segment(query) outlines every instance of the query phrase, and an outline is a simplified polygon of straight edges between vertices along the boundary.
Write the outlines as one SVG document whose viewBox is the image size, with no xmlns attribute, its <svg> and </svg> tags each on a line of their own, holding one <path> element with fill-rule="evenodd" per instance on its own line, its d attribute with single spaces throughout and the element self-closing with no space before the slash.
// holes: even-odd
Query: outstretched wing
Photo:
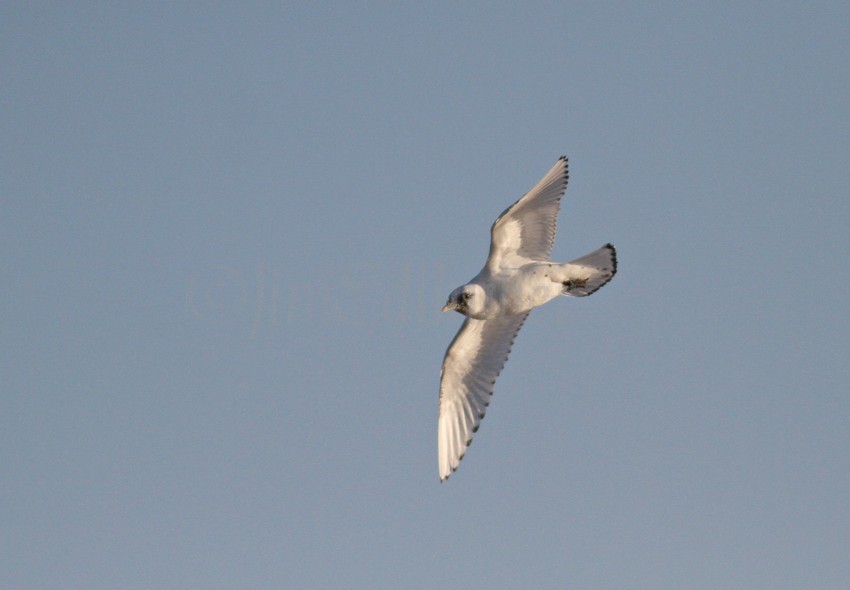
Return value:
<svg viewBox="0 0 850 590">
<path fill-rule="evenodd" d="M 507 359 L 514 341 L 528 314 L 528 313 L 487 320 L 479 320 L 467 318 L 447 350 L 442 366 L 438 426 L 438 452 L 440 481 L 445 481 L 457 467 L 480 424 L 491 398 L 495 382 Z"/>
<path fill-rule="evenodd" d="M 491 243 L 487 266 L 493 274 L 503 268 L 514 268 L 532 261 L 548 260 L 554 241 L 561 198 L 565 192 L 568 180 L 568 159 L 563 155 L 546 175 L 526 194 L 502 213 L 491 228 Z"/>
</svg>

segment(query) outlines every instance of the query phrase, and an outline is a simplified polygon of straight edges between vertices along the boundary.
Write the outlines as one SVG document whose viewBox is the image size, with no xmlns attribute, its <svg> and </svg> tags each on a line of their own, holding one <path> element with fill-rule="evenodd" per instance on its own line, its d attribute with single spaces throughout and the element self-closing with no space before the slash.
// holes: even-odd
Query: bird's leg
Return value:
<svg viewBox="0 0 850 590">
<path fill-rule="evenodd" d="M 586 278 L 573 278 L 562 282 L 563 285 L 566 291 L 569 291 L 574 288 L 582 288 L 586 287 L 588 282 Z"/>
</svg>

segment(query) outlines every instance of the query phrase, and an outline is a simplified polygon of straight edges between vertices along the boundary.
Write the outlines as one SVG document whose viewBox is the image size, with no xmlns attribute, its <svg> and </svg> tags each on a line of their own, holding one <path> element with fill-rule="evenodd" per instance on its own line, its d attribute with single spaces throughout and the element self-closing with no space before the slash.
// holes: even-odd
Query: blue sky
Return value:
<svg viewBox="0 0 850 590">
<path fill-rule="evenodd" d="M 0 406 L 0 586 L 7 588 L 520 588 L 847 588 L 850 583 L 850 370 L 850 238 L 847 2 L 630 3 L 369 3 L 62 5 L 6 2 L 0 9 L 0 298 L 3 389 Z M 530 315 L 496 388 L 493 404 L 459 471 L 445 485 L 438 484 L 436 448 L 437 394 L 441 359 L 462 318 L 439 312 L 447 294 L 481 269 L 493 219 L 543 175 L 562 153 L 570 157 L 571 173 L 553 256 L 567 261 L 610 241 L 617 245 L 620 265 L 616 280 L 591 298 L 556 300 Z"/>
</svg>

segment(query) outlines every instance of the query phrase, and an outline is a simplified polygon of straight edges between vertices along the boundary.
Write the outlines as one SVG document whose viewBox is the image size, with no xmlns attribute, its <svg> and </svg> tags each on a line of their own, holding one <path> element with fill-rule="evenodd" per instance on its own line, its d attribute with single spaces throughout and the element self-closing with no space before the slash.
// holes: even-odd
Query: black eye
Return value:
<svg viewBox="0 0 850 590">
<path fill-rule="evenodd" d="M 473 294 L 469 292 L 465 292 L 461 295 L 464 300 L 469 300 L 472 295 Z"/>
</svg>

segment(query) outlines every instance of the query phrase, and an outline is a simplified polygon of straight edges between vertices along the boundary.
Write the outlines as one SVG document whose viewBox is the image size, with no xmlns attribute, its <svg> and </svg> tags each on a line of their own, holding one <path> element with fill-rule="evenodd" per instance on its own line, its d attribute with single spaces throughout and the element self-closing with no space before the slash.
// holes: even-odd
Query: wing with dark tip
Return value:
<svg viewBox="0 0 850 590">
<path fill-rule="evenodd" d="M 504 268 L 515 268 L 532 261 L 548 260 L 554 241 L 557 228 L 557 218 L 560 207 L 560 200 L 566 190 L 568 179 L 568 162 L 566 157 L 562 156 L 544 177 L 528 192 L 499 216 L 491 228 L 491 243 L 487 266 L 490 271 L 495 273 Z"/>
<path fill-rule="evenodd" d="M 488 320 L 479 320 L 467 318 L 447 350 L 443 363 L 441 377 L 438 428 L 438 452 L 440 481 L 444 481 L 456 470 L 484 415 L 493 392 L 495 382 L 507 359 L 515 338 L 528 315 L 527 313 Z"/>
</svg>

